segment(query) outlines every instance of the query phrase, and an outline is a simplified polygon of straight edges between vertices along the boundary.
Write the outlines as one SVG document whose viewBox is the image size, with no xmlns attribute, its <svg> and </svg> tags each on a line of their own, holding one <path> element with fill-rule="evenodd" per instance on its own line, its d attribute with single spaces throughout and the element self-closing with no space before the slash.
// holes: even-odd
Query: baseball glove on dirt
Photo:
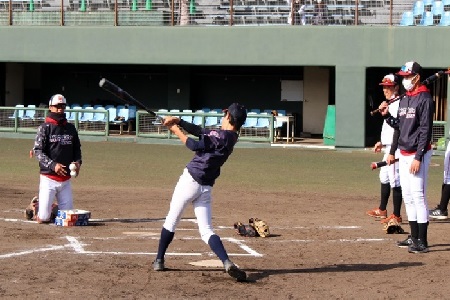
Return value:
<svg viewBox="0 0 450 300">
<path fill-rule="evenodd" d="M 39 201 L 37 196 L 33 197 L 30 203 L 25 210 L 25 218 L 28 220 L 36 220 L 37 212 L 38 214 L 39 205 Z"/>
<path fill-rule="evenodd" d="M 403 234 L 404 232 L 399 222 L 394 218 L 394 219 L 389 220 L 388 223 L 385 223 L 383 229 L 386 233 L 387 234 L 392 234 L 396 233 L 399 234 Z"/>
<path fill-rule="evenodd" d="M 264 221 L 257 218 L 253 218 L 249 219 L 249 221 L 250 226 L 251 226 L 256 230 L 257 234 L 261 237 L 268 237 L 270 234 L 270 232 L 268 224 Z"/>
<path fill-rule="evenodd" d="M 257 235 L 255 228 L 249 225 L 245 225 L 240 222 L 236 222 L 234 225 L 235 230 L 237 234 L 242 236 L 249 237 L 256 237 Z"/>
<path fill-rule="evenodd" d="M 31 220 L 35 221 L 37 220 L 37 216 L 39 209 L 39 200 L 37 196 L 33 197 L 33 198 L 30 203 L 25 210 L 25 217 L 27 220 Z M 52 209 L 50 218 L 50 222 L 54 222 L 56 217 L 58 213 L 59 208 L 57 203 L 53 203 L 52 205 Z"/>
</svg>

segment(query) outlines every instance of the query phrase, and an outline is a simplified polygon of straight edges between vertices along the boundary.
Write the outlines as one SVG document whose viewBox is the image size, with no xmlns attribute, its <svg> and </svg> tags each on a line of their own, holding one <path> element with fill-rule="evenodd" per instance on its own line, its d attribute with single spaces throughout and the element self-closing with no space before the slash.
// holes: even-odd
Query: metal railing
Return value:
<svg viewBox="0 0 450 300">
<path fill-rule="evenodd" d="M 108 110 L 76 109 L 66 109 L 66 116 L 69 122 L 75 125 L 80 135 L 107 136 L 117 133 L 117 130 L 112 130 L 112 126 L 120 127 L 118 133 L 123 135 L 125 126 L 129 135 L 132 133 L 132 127 L 135 122 L 136 128 L 136 136 L 146 138 L 159 138 L 168 139 L 177 137 L 172 135 L 169 130 L 148 113 L 144 111 L 136 111 L 136 119 L 128 119 L 124 121 L 106 121 L 111 119 Z M 47 108 L 9 107 L 0 107 L 0 132 L 27 133 L 36 133 L 38 126 L 43 123 L 49 111 Z M 254 114 L 247 119 L 255 119 L 254 126 L 242 126 L 240 133 L 240 139 L 249 141 L 260 142 L 271 142 L 276 141 L 274 134 L 280 128 L 274 128 L 274 119 L 272 115 L 264 114 Z M 177 113 L 167 113 L 187 120 L 205 128 L 213 129 L 215 128 L 219 129 L 223 115 L 218 113 L 188 113 L 181 112 Z M 100 114 L 100 116 L 94 118 L 91 116 L 87 118 L 85 113 L 92 114 Z M 263 126 L 260 126 L 256 119 L 266 120 Z"/>
<path fill-rule="evenodd" d="M 301 6 L 299 0 L 122 0 L 0 0 L 0 26 L 42 25 L 67 26 L 182 26 L 187 25 L 212 26 L 246 26 L 279 25 L 291 26 L 302 25 L 306 26 L 311 25 L 327 26 L 334 25 L 387 25 L 391 26 L 402 25 L 406 26 L 419 25 L 427 26 L 432 25 L 450 25 L 444 21 L 444 17 L 449 18 L 450 8 L 447 4 L 440 14 L 436 13 L 431 6 L 425 6 L 422 12 L 413 10 L 414 0 L 401 0 L 397 2 L 386 0 L 323 0 L 320 7 L 314 0 L 306 0 L 305 4 Z M 424 20 L 432 13 L 431 21 Z"/>
<path fill-rule="evenodd" d="M 240 140 L 244 140 L 258 142 L 273 142 L 275 129 L 274 126 L 274 119 L 273 115 L 263 114 L 256 114 L 248 117 L 247 120 L 253 119 L 255 122 L 248 122 L 241 127 L 240 134 Z M 177 138 L 164 126 L 160 122 L 157 118 L 144 111 L 138 111 L 136 115 L 136 136 L 141 137 L 164 138 Z M 220 129 L 222 121 L 223 114 L 217 113 L 201 113 L 195 112 L 191 113 L 185 112 L 168 112 L 165 114 L 179 117 L 187 121 L 208 129 Z M 264 125 L 258 126 L 258 120 L 265 120 Z M 255 126 L 247 125 L 251 123 L 255 124 Z"/>
</svg>

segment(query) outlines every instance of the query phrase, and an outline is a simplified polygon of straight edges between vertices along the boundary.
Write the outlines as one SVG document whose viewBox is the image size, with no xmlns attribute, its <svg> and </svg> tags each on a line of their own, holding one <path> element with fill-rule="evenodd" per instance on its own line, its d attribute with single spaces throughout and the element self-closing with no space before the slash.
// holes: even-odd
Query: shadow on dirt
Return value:
<svg viewBox="0 0 450 300">
<path fill-rule="evenodd" d="M 277 275 L 282 274 L 293 274 L 297 273 L 301 274 L 306 273 L 316 273 L 339 272 L 356 272 L 360 271 L 367 272 L 380 271 L 384 271 L 397 268 L 414 267 L 425 265 L 420 262 L 401 262 L 393 264 L 340 264 L 329 266 L 325 266 L 316 268 L 294 269 L 263 270 L 245 270 L 252 273 L 248 275 L 248 282 L 255 282 L 269 276 Z"/>
</svg>

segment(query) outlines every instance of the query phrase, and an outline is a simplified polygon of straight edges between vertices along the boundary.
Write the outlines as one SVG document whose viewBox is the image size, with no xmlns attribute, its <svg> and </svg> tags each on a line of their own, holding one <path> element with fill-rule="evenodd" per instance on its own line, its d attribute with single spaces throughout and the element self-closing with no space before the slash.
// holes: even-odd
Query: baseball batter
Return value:
<svg viewBox="0 0 450 300">
<path fill-rule="evenodd" d="M 426 196 L 427 176 L 432 154 L 431 141 L 434 108 L 434 104 L 430 93 L 426 86 L 421 84 L 422 67 L 416 62 L 407 62 L 397 74 L 403 77 L 402 84 L 406 91 L 405 96 L 400 100 L 397 119 L 390 115 L 387 103 L 383 102 L 379 108 L 382 115 L 386 116 L 386 120 L 394 129 L 393 143 L 387 161 L 393 164 L 396 148 L 400 148 L 399 165 L 401 187 L 407 215 L 411 230 L 411 235 L 405 240 L 397 243 L 399 247 L 408 247 L 408 251 L 412 253 L 424 253 L 428 252 L 427 230 L 428 226 L 428 208 Z"/>
<path fill-rule="evenodd" d="M 39 209 L 37 219 L 37 223 L 49 223 L 51 214 L 53 199 L 56 197 L 58 204 L 60 210 L 73 209 L 73 200 L 69 164 L 74 163 L 76 167 L 74 171 L 78 175 L 82 161 L 81 156 L 81 146 L 78 134 L 74 125 L 69 123 L 65 117 L 66 99 L 63 95 L 57 94 L 52 96 L 49 102 L 49 112 L 44 123 L 39 126 L 35 140 L 33 150 L 36 157 L 39 162 L 40 172 L 39 199 Z"/>
<path fill-rule="evenodd" d="M 366 212 L 367 215 L 382 219 L 381 223 L 388 223 L 390 219 L 395 219 L 400 223 L 402 222 L 401 211 L 402 197 L 399 174 L 399 165 L 397 161 L 396 163 L 380 168 L 379 176 L 381 184 L 381 197 L 379 207 Z M 380 141 L 375 144 L 374 149 L 375 152 L 384 152 L 383 161 L 386 161 L 390 152 L 394 130 L 385 120 L 382 126 L 381 137 Z M 393 74 L 389 74 L 383 77 L 381 84 L 379 83 L 383 88 L 383 92 L 387 101 L 395 98 L 398 96 L 399 84 L 399 77 Z M 393 117 L 397 117 L 399 102 L 395 101 L 389 105 L 389 112 Z M 393 195 L 393 213 L 387 218 L 387 204 L 390 196 L 391 188 Z M 398 158 L 399 149 L 395 152 L 395 157 Z"/>
<path fill-rule="evenodd" d="M 238 268 L 229 258 L 219 236 L 214 233 L 212 224 L 211 201 L 212 188 L 220 173 L 220 169 L 231 154 L 238 139 L 238 133 L 247 116 L 245 107 L 237 103 L 233 103 L 225 111 L 220 130 L 208 130 L 175 117 L 166 117 L 164 123 L 189 149 L 195 152 L 193 159 L 188 163 L 176 186 L 171 199 L 170 208 L 165 220 L 161 233 L 157 255 L 153 263 L 153 268 L 156 272 L 165 270 L 164 259 L 166 251 L 173 239 L 176 228 L 187 205 L 192 203 L 198 224 L 199 232 L 202 240 L 209 245 L 211 249 L 223 263 L 226 272 L 232 277 L 239 281 L 246 280 L 246 273 Z M 180 127 L 200 139 L 195 140 L 183 133 Z"/>
</svg>

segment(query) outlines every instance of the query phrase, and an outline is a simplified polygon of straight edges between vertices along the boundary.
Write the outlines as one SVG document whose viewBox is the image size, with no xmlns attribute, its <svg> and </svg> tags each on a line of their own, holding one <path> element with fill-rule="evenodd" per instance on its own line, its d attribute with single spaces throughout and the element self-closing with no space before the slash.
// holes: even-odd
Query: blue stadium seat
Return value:
<svg viewBox="0 0 450 300">
<path fill-rule="evenodd" d="M 434 16 L 442 16 L 444 12 L 444 6 L 442 1 L 434 1 L 432 6 L 432 10 L 431 10 Z"/>
<path fill-rule="evenodd" d="M 24 114 L 24 110 L 23 109 L 19 110 L 15 109 L 17 110 L 14 110 L 14 113 L 8 118 L 12 119 L 16 118 L 16 116 L 19 118 L 23 118 Z M 20 104 L 18 104 L 14 107 L 19 108 L 24 108 L 24 105 Z"/>
<path fill-rule="evenodd" d="M 70 121 L 75 121 L 75 119 L 78 114 L 79 117 L 80 113 L 78 112 L 72 112 L 74 111 L 70 112 L 70 115 L 68 115 L 67 120 Z M 77 105 L 72 105 L 72 108 L 70 109 L 77 110 L 81 110 L 82 108 L 81 106 Z"/>
<path fill-rule="evenodd" d="M 181 116 L 181 119 L 187 122 L 192 123 L 193 120 L 193 116 L 189 116 L 183 115 L 185 116 Z M 187 113 L 192 113 L 192 110 L 186 109 L 184 110 L 182 110 L 182 112 Z"/>
<path fill-rule="evenodd" d="M 422 16 L 424 13 L 424 2 L 421 0 L 417 0 L 414 2 L 413 11 L 413 16 L 416 17 L 422 17 Z"/>
<path fill-rule="evenodd" d="M 107 121 L 107 117 L 106 110 L 103 106 L 98 106 L 100 107 L 95 108 L 94 116 L 92 121 L 99 122 L 105 122 Z"/>
<path fill-rule="evenodd" d="M 89 122 L 93 120 L 94 116 L 94 108 L 92 106 L 88 106 L 84 108 L 86 110 L 83 113 L 82 117 L 78 120 L 81 122 Z"/>
<path fill-rule="evenodd" d="M 414 21 L 413 12 L 411 11 L 407 11 L 403 12 L 401 20 L 399 25 L 402 26 L 412 26 L 414 25 Z"/>
<path fill-rule="evenodd" d="M 428 11 L 427 11 L 425 12 L 424 12 L 423 16 L 419 25 L 422 26 L 430 26 L 434 25 L 433 13 Z"/>
<path fill-rule="evenodd" d="M 442 26 L 450 26 L 450 11 L 445 11 L 443 15 L 441 16 L 440 23 L 437 25 Z"/>
<path fill-rule="evenodd" d="M 192 123 L 196 125 L 201 126 L 203 125 L 203 120 L 202 116 L 198 115 L 195 115 L 193 118 L 193 119 Z M 204 111 L 202 110 L 199 110 L 195 111 L 195 113 L 204 113 Z"/>
<path fill-rule="evenodd" d="M 245 122 L 242 127 L 243 128 L 254 128 L 257 124 L 258 119 L 257 117 L 253 117 L 257 114 L 253 112 L 248 112 L 247 114 L 247 118 Z"/>
<path fill-rule="evenodd" d="M 28 105 L 27 108 L 32 108 L 30 109 L 25 110 L 25 112 L 22 118 L 22 119 L 26 119 L 33 120 L 35 118 L 36 110 L 35 111 L 36 106 L 34 105 Z"/>
<path fill-rule="evenodd" d="M 426 10 L 432 7 L 435 0 L 423 0 L 424 6 L 424 10 Z M 429 9 L 428 11 L 430 11 Z"/>
</svg>

